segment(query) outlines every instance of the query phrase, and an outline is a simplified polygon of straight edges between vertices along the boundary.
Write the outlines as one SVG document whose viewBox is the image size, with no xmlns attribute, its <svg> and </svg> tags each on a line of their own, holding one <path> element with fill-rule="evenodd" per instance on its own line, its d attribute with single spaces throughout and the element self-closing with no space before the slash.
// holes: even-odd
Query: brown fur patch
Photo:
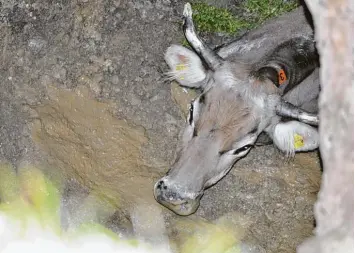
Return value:
<svg viewBox="0 0 355 253">
<path fill-rule="evenodd" d="M 206 98 L 207 104 L 201 108 L 198 120 L 196 123 L 197 134 L 202 135 L 206 135 L 213 134 L 217 141 L 221 143 L 221 151 L 231 149 L 234 142 L 245 135 L 257 125 L 254 119 L 254 113 L 251 107 L 239 94 L 234 91 L 215 88 L 213 88 L 206 93 Z"/>
</svg>

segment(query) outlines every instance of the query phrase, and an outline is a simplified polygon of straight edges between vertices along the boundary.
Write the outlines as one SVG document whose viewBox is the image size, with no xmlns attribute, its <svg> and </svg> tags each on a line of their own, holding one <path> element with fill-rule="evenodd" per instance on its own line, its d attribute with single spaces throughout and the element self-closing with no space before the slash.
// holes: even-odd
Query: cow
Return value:
<svg viewBox="0 0 355 253">
<path fill-rule="evenodd" d="M 180 137 L 176 160 L 163 178 L 158 180 L 154 186 L 154 197 L 159 203 L 180 215 L 190 215 L 196 211 L 205 190 L 216 183 L 227 174 L 236 161 L 247 155 L 262 133 L 266 133 L 276 146 L 288 156 L 292 156 L 297 152 L 317 149 L 319 144 L 317 105 L 317 101 L 320 88 L 318 75 L 319 59 L 312 30 L 302 12 L 301 8 L 241 37 L 237 40 L 212 50 L 197 35 L 193 21 L 191 4 L 187 3 L 184 7 L 183 16 L 183 29 L 185 37 L 193 50 L 177 45 L 170 45 L 165 54 L 165 60 L 170 68 L 169 77 L 185 87 L 202 89 L 201 93 L 191 104 L 185 127 Z"/>
</svg>

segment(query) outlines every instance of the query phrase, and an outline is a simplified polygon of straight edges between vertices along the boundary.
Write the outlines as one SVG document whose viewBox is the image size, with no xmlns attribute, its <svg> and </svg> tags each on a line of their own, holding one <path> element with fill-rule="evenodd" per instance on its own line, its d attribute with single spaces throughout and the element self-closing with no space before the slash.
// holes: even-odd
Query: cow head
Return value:
<svg viewBox="0 0 355 253">
<path fill-rule="evenodd" d="M 274 82 L 282 82 L 280 72 L 291 77 L 295 80 L 300 77 L 290 71 L 292 63 L 287 61 L 281 66 L 278 61 L 265 60 L 262 64 L 250 65 L 239 62 L 229 62 L 224 60 L 211 50 L 197 37 L 192 20 L 192 11 L 190 5 L 186 3 L 184 11 L 184 30 L 186 38 L 195 52 L 181 46 L 174 45 L 169 47 L 165 55 L 165 59 L 171 70 L 170 76 L 184 86 L 202 89 L 203 93 L 192 102 L 184 131 L 181 136 L 177 159 L 167 174 L 154 185 L 154 195 L 158 202 L 180 215 L 189 215 L 197 210 L 201 198 L 205 189 L 214 184 L 226 175 L 236 161 L 246 155 L 253 146 L 259 134 L 263 131 L 267 131 L 277 146 L 283 151 L 291 155 L 298 151 L 304 151 L 318 148 L 318 135 L 316 130 L 307 124 L 317 124 L 318 120 L 317 116 L 305 112 L 282 100 L 280 90 Z M 284 55 L 288 45 L 286 45 L 270 56 Z M 280 123 L 280 116 L 286 116 L 299 120 Z M 288 52 L 293 58 L 297 52 Z"/>
</svg>

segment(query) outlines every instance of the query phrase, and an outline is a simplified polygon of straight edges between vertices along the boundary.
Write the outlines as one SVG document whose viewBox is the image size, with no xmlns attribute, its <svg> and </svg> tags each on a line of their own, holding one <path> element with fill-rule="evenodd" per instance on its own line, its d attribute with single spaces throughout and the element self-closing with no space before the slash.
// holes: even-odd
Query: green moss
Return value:
<svg viewBox="0 0 355 253">
<path fill-rule="evenodd" d="M 249 24 L 249 28 L 253 28 L 259 25 L 265 21 L 271 18 L 279 16 L 284 13 L 288 12 L 294 9 L 299 6 L 298 2 L 294 0 L 285 2 L 284 0 L 245 0 L 241 7 L 246 15 L 245 21 Z"/>
<path fill-rule="evenodd" d="M 189 43 L 187 41 L 185 37 L 181 43 L 182 45 L 186 47 L 190 47 Z"/>
<path fill-rule="evenodd" d="M 193 15 L 193 19 L 196 24 L 198 30 L 208 32 L 220 32 L 230 34 L 234 34 L 240 30 L 247 27 L 249 25 L 245 21 L 232 15 L 227 9 L 219 8 L 202 3 L 192 3 Z"/>
<path fill-rule="evenodd" d="M 293 0 L 286 2 L 283 0 L 246 0 L 237 7 L 239 12 L 243 14 L 239 17 L 235 16 L 228 10 L 223 8 L 219 8 L 200 2 L 192 3 L 193 15 L 193 19 L 199 32 L 207 32 L 211 33 L 215 32 L 228 34 L 233 36 L 241 31 L 249 30 L 256 27 L 269 19 L 290 11 L 297 7 L 299 5 L 297 1 Z M 182 45 L 189 47 L 188 42 L 184 39 Z"/>
</svg>

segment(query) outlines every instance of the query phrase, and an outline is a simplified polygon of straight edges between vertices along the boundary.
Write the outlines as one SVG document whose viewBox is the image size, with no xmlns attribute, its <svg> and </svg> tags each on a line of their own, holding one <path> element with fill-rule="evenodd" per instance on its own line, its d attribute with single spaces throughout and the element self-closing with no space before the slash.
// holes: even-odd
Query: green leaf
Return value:
<svg viewBox="0 0 355 253">
<path fill-rule="evenodd" d="M 19 187 L 18 182 L 14 168 L 11 167 L 13 166 L 6 164 L 2 164 L 4 165 L 0 165 L 0 198 L 2 202 L 10 202 L 15 200 L 19 193 Z"/>
</svg>

